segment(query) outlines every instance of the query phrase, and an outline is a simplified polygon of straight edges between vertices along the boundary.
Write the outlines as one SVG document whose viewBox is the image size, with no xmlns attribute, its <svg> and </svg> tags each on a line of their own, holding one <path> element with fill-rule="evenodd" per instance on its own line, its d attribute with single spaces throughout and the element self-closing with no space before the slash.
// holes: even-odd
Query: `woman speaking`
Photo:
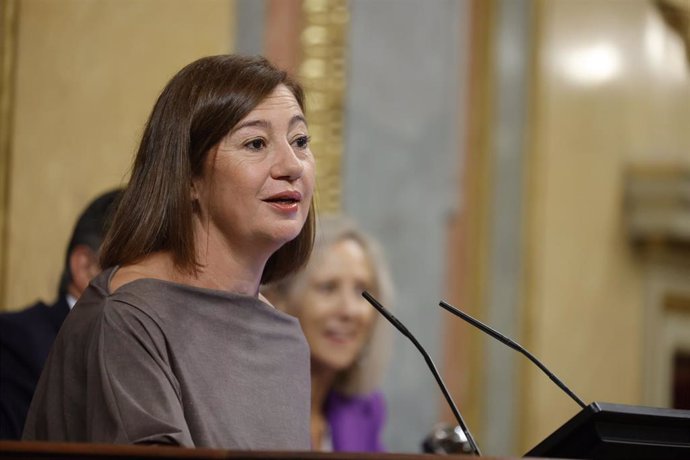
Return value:
<svg viewBox="0 0 690 460">
<path fill-rule="evenodd" d="M 312 196 L 314 181 L 314 159 L 310 150 L 303 91 L 298 84 L 263 58 L 228 55 L 203 58 L 184 67 L 165 87 L 150 115 L 135 159 L 130 179 L 101 252 L 101 266 L 108 267 L 93 281 L 64 323 L 41 377 L 28 416 L 23 439 L 112 443 L 149 443 L 235 449 L 309 450 L 309 416 L 310 400 L 309 349 L 296 319 L 273 308 L 259 293 L 260 283 L 278 280 L 300 268 L 309 257 L 313 241 L 314 214 Z"/>
</svg>

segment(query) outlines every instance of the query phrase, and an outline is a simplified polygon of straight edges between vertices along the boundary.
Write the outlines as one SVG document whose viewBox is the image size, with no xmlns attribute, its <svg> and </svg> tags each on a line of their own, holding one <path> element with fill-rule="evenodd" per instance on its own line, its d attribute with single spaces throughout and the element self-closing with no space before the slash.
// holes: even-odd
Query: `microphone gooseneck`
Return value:
<svg viewBox="0 0 690 460">
<path fill-rule="evenodd" d="M 438 384 L 456 419 L 460 427 L 464 433 L 473 451 L 478 456 L 482 455 L 474 439 L 466 425 L 458 409 L 448 391 L 433 362 L 428 354 L 415 338 L 400 321 L 389 312 L 370 294 L 366 291 L 362 291 L 362 296 L 380 313 L 395 327 L 406 337 L 413 343 L 423 356 L 426 362 Z"/>
<path fill-rule="evenodd" d="M 511 348 L 519 352 L 525 356 L 541 370 L 560 388 L 579 405 L 584 409 L 587 405 L 559 379 L 541 363 L 538 359 L 516 342 L 469 315 L 443 301 L 438 304 L 446 310 L 455 315 L 496 339 Z"/>
</svg>

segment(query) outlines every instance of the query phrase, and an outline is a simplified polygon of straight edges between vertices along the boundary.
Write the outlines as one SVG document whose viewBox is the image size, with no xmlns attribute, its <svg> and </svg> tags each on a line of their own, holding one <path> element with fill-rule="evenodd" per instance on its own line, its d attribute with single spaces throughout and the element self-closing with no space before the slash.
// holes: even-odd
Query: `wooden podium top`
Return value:
<svg viewBox="0 0 690 460">
<path fill-rule="evenodd" d="M 426 460 L 437 459 L 439 455 L 423 454 L 389 453 L 343 453 L 258 451 L 235 451 L 218 449 L 157 446 L 147 446 L 71 443 L 31 442 L 17 441 L 0 441 L 0 458 L 7 459 L 92 459 L 103 460 L 126 459 L 195 459 L 199 460 L 214 459 L 258 459 L 281 460 L 323 459 L 336 460 L 368 459 L 393 460 L 397 459 L 406 460 Z M 442 458 L 461 460 L 474 458 L 470 456 L 458 455 L 449 455 Z M 481 457 L 488 459 L 493 457 Z"/>
</svg>

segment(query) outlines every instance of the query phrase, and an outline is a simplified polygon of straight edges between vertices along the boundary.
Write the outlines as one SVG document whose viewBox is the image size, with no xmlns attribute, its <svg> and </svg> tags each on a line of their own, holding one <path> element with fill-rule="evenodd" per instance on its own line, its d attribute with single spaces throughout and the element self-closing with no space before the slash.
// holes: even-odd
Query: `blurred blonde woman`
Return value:
<svg viewBox="0 0 690 460">
<path fill-rule="evenodd" d="M 334 451 L 378 452 L 384 450 L 381 439 L 385 420 L 385 405 L 383 395 L 378 389 L 387 350 L 386 328 L 376 312 L 360 295 L 363 290 L 368 290 L 388 306 L 391 302 L 391 284 L 389 274 L 377 244 L 359 230 L 350 219 L 338 216 L 324 216 L 319 218 L 313 254 L 305 269 L 277 283 L 267 286 L 263 291 L 267 298 L 278 308 L 298 318 L 311 349 L 311 382 L 312 386 L 311 425 L 311 441 L 313 450 Z"/>
</svg>

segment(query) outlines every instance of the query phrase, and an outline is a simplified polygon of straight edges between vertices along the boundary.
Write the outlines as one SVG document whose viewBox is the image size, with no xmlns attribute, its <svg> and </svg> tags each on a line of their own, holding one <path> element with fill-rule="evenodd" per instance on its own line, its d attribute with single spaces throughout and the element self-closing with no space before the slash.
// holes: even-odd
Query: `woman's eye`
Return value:
<svg viewBox="0 0 690 460">
<path fill-rule="evenodd" d="M 325 282 L 320 282 L 315 285 L 317 291 L 322 293 L 323 294 L 328 294 L 334 292 L 337 288 L 337 282 L 335 281 L 323 281 Z"/>
<path fill-rule="evenodd" d="M 246 143 L 245 142 L 245 147 L 249 148 L 251 150 L 260 150 L 266 146 L 265 141 L 262 139 L 253 139 Z"/>
<path fill-rule="evenodd" d="M 307 147 L 308 146 L 310 141 L 310 137 L 308 136 L 300 136 L 293 141 L 297 148 L 303 149 Z"/>
</svg>

